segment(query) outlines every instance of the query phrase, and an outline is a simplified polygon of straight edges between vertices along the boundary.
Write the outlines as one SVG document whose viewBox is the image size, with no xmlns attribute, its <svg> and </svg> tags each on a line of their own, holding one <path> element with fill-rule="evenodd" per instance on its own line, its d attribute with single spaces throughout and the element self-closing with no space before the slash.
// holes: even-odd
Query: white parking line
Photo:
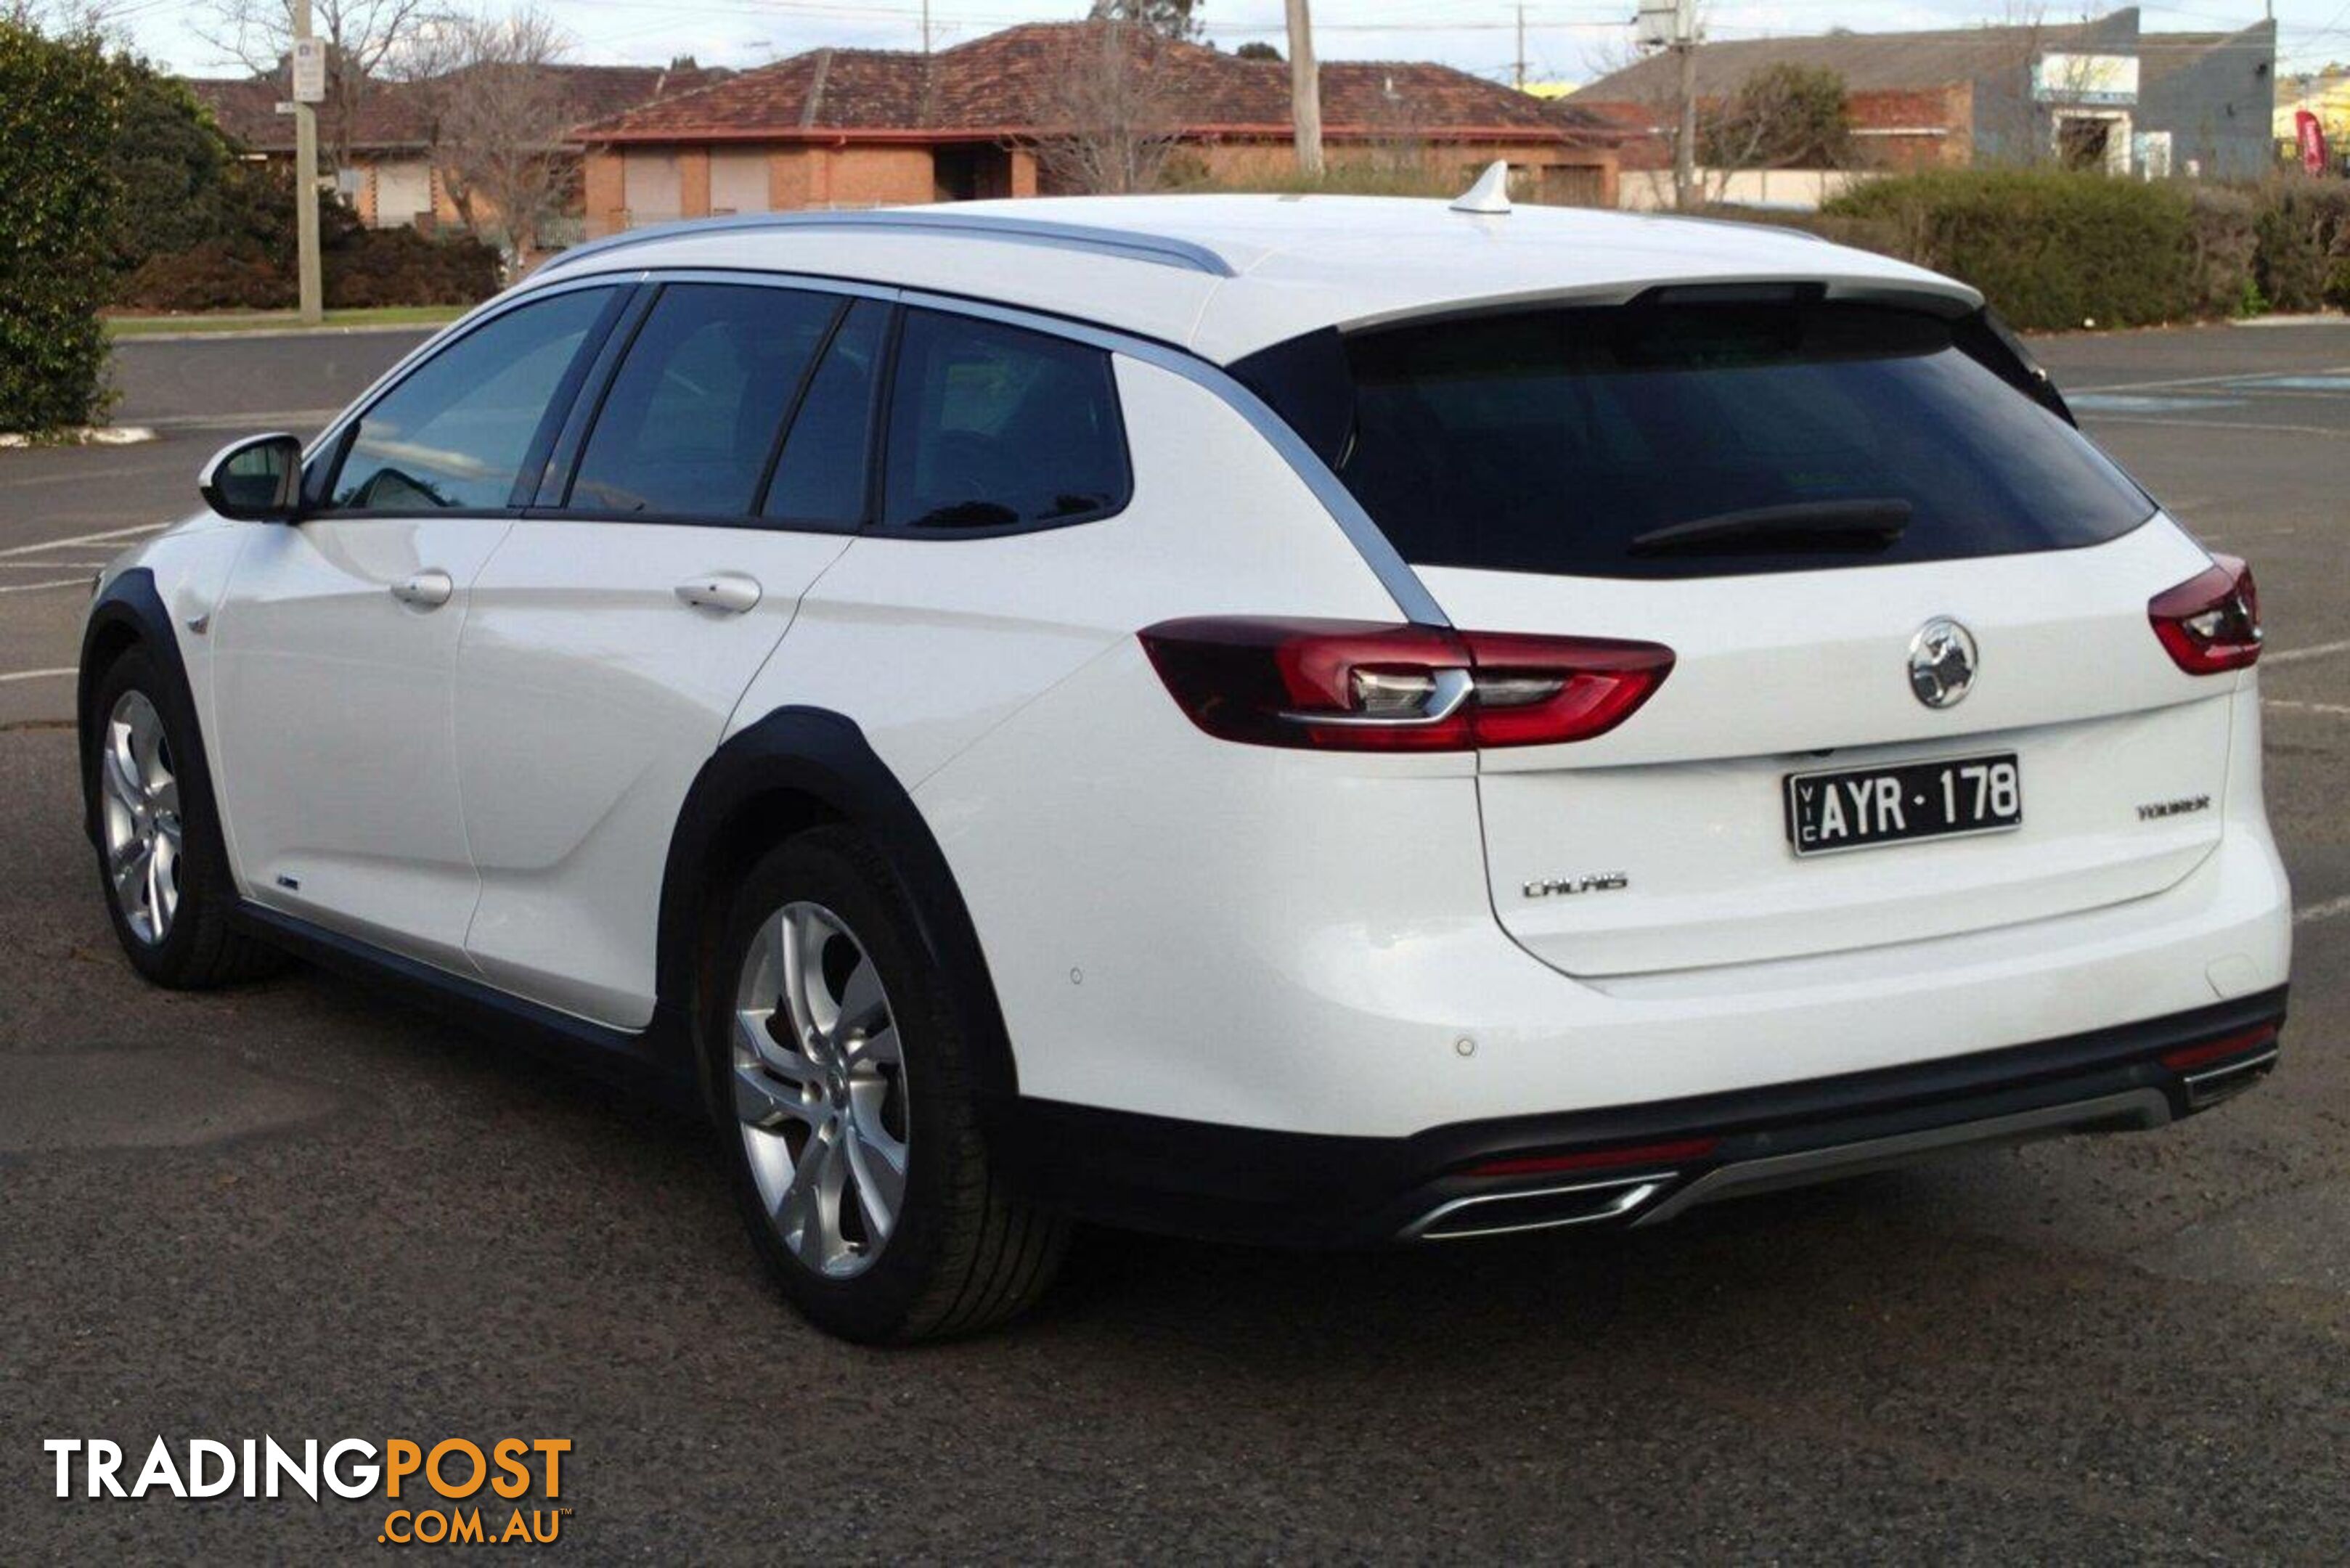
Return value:
<svg viewBox="0 0 2350 1568">
<path fill-rule="evenodd" d="M 2337 437 L 2344 432 L 2337 427 L 2236 421 L 2168 418 L 2130 414 L 2103 414 L 2093 409 L 2085 411 L 2085 417 L 2094 423 L 2137 425 Z"/>
<path fill-rule="evenodd" d="M 78 672 L 74 668 L 59 668 L 0 673 L 0 683 L 16 682 L 38 679 L 74 676 Z"/>
<path fill-rule="evenodd" d="M 2263 708 L 2314 713 L 2323 715 L 2350 717 L 2350 705 L 2278 699 L 2262 699 Z"/>
<path fill-rule="evenodd" d="M 2299 909 L 2294 913 L 2295 923 L 2307 923 L 2329 919 L 2350 914 L 2350 896 L 2345 896 Z"/>
<path fill-rule="evenodd" d="M 84 568 L 93 570 L 101 569 L 105 563 L 99 561 L 30 561 L 0 562 L 0 570 L 34 571 L 47 571 Z"/>
<path fill-rule="evenodd" d="M 2214 385 L 2233 382 L 2256 382 L 2268 373 L 2299 376 L 2331 376 L 2350 374 L 2350 365 L 2296 372 L 2291 371 L 2277 372 L 2241 371 L 2171 379 L 2064 388 L 2064 392 L 2095 393 L 2147 390 L 2169 388 Z"/>
<path fill-rule="evenodd" d="M 0 585 L 0 595 L 57 590 L 74 587 L 89 588 L 93 577 L 87 576 L 76 577 L 26 584 Z"/>
<path fill-rule="evenodd" d="M 2350 652 L 2350 640 L 2341 640 L 2298 649 L 2263 652 L 2263 662 L 2272 665 L 2294 662 Z"/>
<path fill-rule="evenodd" d="M 13 546 L 0 550 L 0 558 L 19 557 L 72 545 L 106 543 L 158 532 L 173 525 L 167 521 Z"/>
</svg>

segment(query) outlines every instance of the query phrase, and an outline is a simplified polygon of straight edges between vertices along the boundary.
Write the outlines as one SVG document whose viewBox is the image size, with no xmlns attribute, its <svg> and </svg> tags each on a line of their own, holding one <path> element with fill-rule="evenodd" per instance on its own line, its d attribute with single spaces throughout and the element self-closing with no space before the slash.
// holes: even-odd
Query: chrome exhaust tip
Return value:
<svg viewBox="0 0 2350 1568">
<path fill-rule="evenodd" d="M 1481 1237 L 1565 1227 L 1627 1219 L 1660 1196 L 1678 1178 L 1674 1171 L 1568 1185 L 1483 1193 L 1452 1199 L 1438 1205 L 1402 1229 L 1399 1240 L 1431 1241 Z"/>
<path fill-rule="evenodd" d="M 2182 1074 L 2189 1110 L 2199 1111 L 2216 1105 L 2252 1086 L 2274 1067 L 2279 1058 L 2279 1049 L 2274 1045 L 2254 1056 L 2199 1072 Z"/>
</svg>

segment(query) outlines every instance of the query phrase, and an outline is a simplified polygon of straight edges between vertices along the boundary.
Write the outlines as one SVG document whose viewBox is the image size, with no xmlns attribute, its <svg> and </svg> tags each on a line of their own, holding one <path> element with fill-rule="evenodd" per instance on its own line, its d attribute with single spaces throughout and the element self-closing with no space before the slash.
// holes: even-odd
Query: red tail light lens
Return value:
<svg viewBox="0 0 2350 1568">
<path fill-rule="evenodd" d="M 1466 632 L 1419 625 L 1257 618 L 1204 618 L 1161 622 L 1139 635 L 1169 692 L 1200 729 L 1219 738 L 1260 745 L 1330 750 L 1432 752 L 1566 742 L 1597 736 L 1623 722 L 1653 693 L 1673 667 L 1673 652 L 1660 645 L 1623 640 Z"/>
<path fill-rule="evenodd" d="M 2220 555 L 2210 569 L 2153 598 L 2148 612 L 2155 632 L 2180 670 L 2191 674 L 2210 674 L 2250 667 L 2259 659 L 2262 639 L 2256 586 L 2249 566 L 2241 559 Z"/>
</svg>

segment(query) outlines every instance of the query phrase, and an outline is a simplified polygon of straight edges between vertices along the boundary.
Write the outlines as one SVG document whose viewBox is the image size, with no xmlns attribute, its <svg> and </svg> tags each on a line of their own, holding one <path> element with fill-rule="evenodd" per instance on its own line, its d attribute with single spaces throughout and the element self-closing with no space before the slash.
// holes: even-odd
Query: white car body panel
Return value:
<svg viewBox="0 0 2350 1568">
<path fill-rule="evenodd" d="M 477 880 L 466 843 L 448 699 L 472 581 L 512 525 L 504 518 L 315 518 L 296 527 L 246 524 L 244 545 L 213 624 L 214 726 L 211 742 L 222 806 L 237 853 L 240 886 L 248 898 L 426 962 L 460 971 Z M 447 603 L 423 609 L 395 598 L 393 587 L 430 569 L 449 573 L 455 591 Z"/>
<path fill-rule="evenodd" d="M 1534 951 L 1573 973 L 1600 975 L 1734 963 L 1939 936 L 2138 898 L 2179 881 L 2220 840 L 2217 810 L 2144 821 L 2139 805 L 2227 794 L 2227 699 L 2236 681 L 2181 673 L 2149 632 L 2147 600 L 2205 568 L 2206 554 L 2160 516 L 2106 545 L 2074 550 L 1831 571 L 1633 582 L 1430 568 L 1422 575 L 1458 623 L 1485 630 L 1559 631 L 1659 639 L 1676 650 L 1675 670 L 1633 723 L 1584 742 L 1487 753 L 1480 788 L 1495 907 L 1504 926 Z M 1786 774 L 2011 752 L 2020 756 L 2025 818 L 2017 831 L 1797 860 L 1788 846 L 1781 781 Z M 1989 649 L 1963 702 L 1935 710 L 1914 700 L 1906 677 L 1908 639 L 1929 618 L 1954 616 Z M 1525 884 L 1620 873 L 1628 887 L 1567 896 L 1525 894 Z"/>
<path fill-rule="evenodd" d="M 694 775 L 720 739 L 740 696 L 790 626 L 803 591 L 848 547 L 847 535 L 658 524 L 588 523 L 527 519 L 517 523 L 477 578 L 455 670 L 454 732 L 467 833 L 481 887 L 464 947 L 485 980 L 521 997 L 622 1029 L 641 1028 L 651 1015 L 659 897 L 671 835 Z M 719 572 L 751 577 L 761 588 L 756 604 L 742 614 L 685 604 L 676 587 Z"/>
</svg>

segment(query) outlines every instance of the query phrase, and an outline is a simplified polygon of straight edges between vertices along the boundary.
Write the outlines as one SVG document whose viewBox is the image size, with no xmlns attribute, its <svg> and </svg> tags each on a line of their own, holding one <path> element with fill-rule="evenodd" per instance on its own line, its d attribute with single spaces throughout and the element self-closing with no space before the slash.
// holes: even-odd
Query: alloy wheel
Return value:
<svg viewBox="0 0 2350 1568">
<path fill-rule="evenodd" d="M 107 872 L 112 898 L 133 935 L 148 945 L 161 944 L 168 935 L 179 906 L 182 836 L 179 786 L 161 715 L 146 694 L 132 689 L 118 699 L 104 729 L 99 770 Z"/>
<path fill-rule="evenodd" d="M 742 964 L 731 1031 L 734 1102 L 748 1161 L 771 1224 L 785 1245 L 810 1271 L 833 1278 L 851 1277 L 871 1266 L 899 1223 L 905 1197 L 908 1153 L 907 1086 L 898 1029 L 880 976 L 866 949 L 840 916 L 815 902 L 791 902 L 775 910 L 760 927 Z"/>
</svg>

